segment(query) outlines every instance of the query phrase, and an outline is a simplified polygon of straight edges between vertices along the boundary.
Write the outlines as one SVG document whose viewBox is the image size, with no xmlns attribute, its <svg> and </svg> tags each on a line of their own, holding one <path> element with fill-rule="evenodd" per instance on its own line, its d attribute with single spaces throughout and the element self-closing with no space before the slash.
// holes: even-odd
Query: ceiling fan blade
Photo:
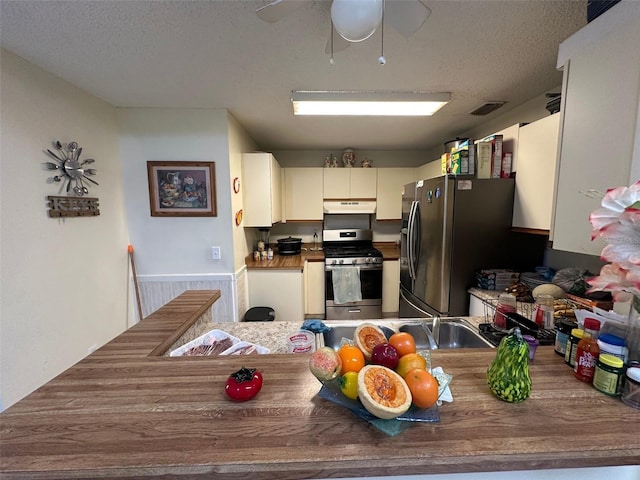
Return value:
<svg viewBox="0 0 640 480">
<path fill-rule="evenodd" d="M 424 23 L 431 13 L 431 9 L 426 6 L 423 0 L 394 0 L 385 2 L 385 22 L 401 34 L 407 38 L 413 35 Z"/>
<path fill-rule="evenodd" d="M 336 32 L 332 30 L 333 40 L 333 52 L 335 53 L 343 50 L 347 48 L 352 43 L 345 39 Z M 331 53 L 331 38 L 329 38 L 326 44 L 325 51 L 326 55 Z"/>
<path fill-rule="evenodd" d="M 280 20 L 304 4 L 304 1 L 300 0 L 273 0 L 273 1 L 257 9 L 256 13 L 261 20 L 271 23 L 274 23 Z"/>
</svg>

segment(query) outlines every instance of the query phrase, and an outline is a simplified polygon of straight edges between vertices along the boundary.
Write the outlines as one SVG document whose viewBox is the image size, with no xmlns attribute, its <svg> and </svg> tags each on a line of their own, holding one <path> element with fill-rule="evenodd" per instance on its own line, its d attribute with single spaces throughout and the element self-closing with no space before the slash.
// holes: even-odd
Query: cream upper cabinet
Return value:
<svg viewBox="0 0 640 480">
<path fill-rule="evenodd" d="M 282 203 L 281 168 L 272 153 L 244 153 L 242 157 L 242 183 L 241 188 L 243 196 L 243 223 L 245 227 L 268 227 L 282 220 Z"/>
<path fill-rule="evenodd" d="M 400 220 L 402 217 L 402 194 L 401 190 L 404 185 L 415 181 L 415 168 L 380 168 L 377 175 L 376 220 Z"/>
<path fill-rule="evenodd" d="M 383 277 L 382 310 L 383 314 L 386 313 L 397 314 L 399 311 L 399 300 L 400 264 L 399 260 L 387 260 L 383 262 Z"/>
<path fill-rule="evenodd" d="M 328 199 L 333 198 L 341 199 L 350 198 L 350 173 L 351 169 L 331 168 L 325 168 L 323 171 L 323 179 L 324 183 L 323 190 L 323 197 Z"/>
<path fill-rule="evenodd" d="M 323 194 L 325 199 L 376 199 L 376 190 L 377 168 L 323 168 L 324 187 Z"/>
<path fill-rule="evenodd" d="M 549 231 L 551 227 L 555 185 L 560 114 L 558 113 L 541 119 L 519 128 L 518 137 L 514 207 L 512 227 L 518 228 Z"/>
<path fill-rule="evenodd" d="M 378 168 L 350 168 L 351 172 L 350 179 L 350 198 L 372 199 L 376 199 L 377 177 Z"/>
<path fill-rule="evenodd" d="M 557 66 L 563 69 L 563 83 L 559 148 L 560 154 L 555 213 L 552 233 L 553 249 L 600 256 L 604 244 L 601 239 L 591 242 L 590 212 L 600 207 L 602 195 L 610 188 L 629 185 L 637 180 L 640 163 L 640 54 L 640 2 L 630 1 L 617 4 L 560 44 Z"/>
<path fill-rule="evenodd" d="M 284 221 L 323 221 L 323 168 L 309 168 L 295 167 L 295 168 L 284 168 Z"/>
</svg>

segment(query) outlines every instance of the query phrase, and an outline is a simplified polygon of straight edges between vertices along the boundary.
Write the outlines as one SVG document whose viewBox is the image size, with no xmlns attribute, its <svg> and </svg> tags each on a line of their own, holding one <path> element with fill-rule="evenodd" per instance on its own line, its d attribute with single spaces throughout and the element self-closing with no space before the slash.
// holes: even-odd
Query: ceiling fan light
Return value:
<svg viewBox="0 0 640 480">
<path fill-rule="evenodd" d="M 383 0 L 333 0 L 331 8 L 331 16 L 335 30 L 346 40 L 352 42 L 359 42 L 367 39 L 374 33 L 382 21 L 383 7 Z"/>
</svg>

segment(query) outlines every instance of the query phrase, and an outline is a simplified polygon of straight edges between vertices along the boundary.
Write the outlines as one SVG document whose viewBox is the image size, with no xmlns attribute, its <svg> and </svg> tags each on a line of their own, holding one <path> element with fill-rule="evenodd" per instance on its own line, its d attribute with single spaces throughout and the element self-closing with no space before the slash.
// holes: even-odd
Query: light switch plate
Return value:
<svg viewBox="0 0 640 480">
<path fill-rule="evenodd" d="M 212 258 L 214 260 L 220 260 L 221 258 L 221 250 L 219 246 L 213 246 L 212 248 L 211 246 Z"/>
</svg>

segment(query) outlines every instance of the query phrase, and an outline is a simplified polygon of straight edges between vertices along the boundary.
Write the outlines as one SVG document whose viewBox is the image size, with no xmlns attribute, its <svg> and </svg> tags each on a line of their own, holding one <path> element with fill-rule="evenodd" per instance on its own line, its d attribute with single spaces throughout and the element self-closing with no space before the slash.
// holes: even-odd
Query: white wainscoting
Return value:
<svg viewBox="0 0 640 480">
<path fill-rule="evenodd" d="M 246 311 L 247 300 L 246 287 L 246 266 L 235 273 L 223 274 L 197 274 L 151 275 L 138 275 L 143 316 L 144 318 L 187 290 L 218 290 L 222 293 L 220 299 L 215 302 L 210 310 L 213 322 L 236 322 L 243 318 Z"/>
</svg>

